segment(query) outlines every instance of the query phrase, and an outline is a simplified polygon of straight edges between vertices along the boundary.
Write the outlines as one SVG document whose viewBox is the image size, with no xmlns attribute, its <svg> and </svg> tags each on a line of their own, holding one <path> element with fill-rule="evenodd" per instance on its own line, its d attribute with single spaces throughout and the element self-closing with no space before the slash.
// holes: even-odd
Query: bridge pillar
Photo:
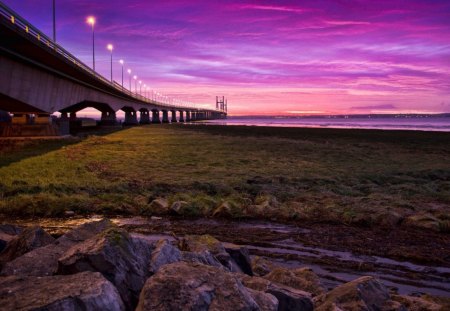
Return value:
<svg viewBox="0 0 450 311">
<path fill-rule="evenodd" d="M 132 110 L 126 110 L 125 113 L 125 117 L 124 124 L 127 125 L 134 125 L 138 124 L 137 116 L 136 111 Z"/>
<path fill-rule="evenodd" d="M 75 121 L 77 118 L 76 112 L 70 112 L 70 119 L 71 121 Z"/>
<path fill-rule="evenodd" d="M 100 124 L 103 125 L 115 125 L 116 123 L 116 115 L 115 111 L 102 111 L 101 119 Z"/>
<path fill-rule="evenodd" d="M 163 123 L 170 123 L 168 116 L 168 110 L 162 110 L 163 114 L 162 124 Z"/>
<path fill-rule="evenodd" d="M 191 120 L 191 113 L 188 111 L 186 111 L 186 122 L 190 122 Z"/>
<path fill-rule="evenodd" d="M 160 124 L 161 123 L 159 114 L 159 110 L 152 110 L 152 123 L 156 124 Z"/>
<path fill-rule="evenodd" d="M 179 122 L 184 122 L 184 120 L 183 111 L 179 111 Z"/>
<path fill-rule="evenodd" d="M 191 112 L 191 121 L 193 121 L 197 120 L 197 116 L 198 118 L 197 113 L 198 112 Z"/>
<path fill-rule="evenodd" d="M 178 121 L 177 122 L 176 112 L 177 111 L 173 110 L 171 112 L 171 122 L 173 123 L 177 123 Z"/>
<path fill-rule="evenodd" d="M 147 110 L 141 110 L 140 113 L 140 122 L 138 123 L 143 124 L 149 124 L 150 122 L 150 118 L 149 111 Z"/>
</svg>

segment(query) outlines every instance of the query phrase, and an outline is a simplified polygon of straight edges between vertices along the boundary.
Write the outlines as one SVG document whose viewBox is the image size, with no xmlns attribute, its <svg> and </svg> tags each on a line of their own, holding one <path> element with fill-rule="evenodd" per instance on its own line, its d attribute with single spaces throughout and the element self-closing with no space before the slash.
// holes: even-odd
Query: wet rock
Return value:
<svg viewBox="0 0 450 311">
<path fill-rule="evenodd" d="M 41 228 L 36 226 L 24 229 L 21 234 L 15 237 L 9 241 L 6 247 L 0 255 L 0 264 L 3 264 L 12 260 L 32 250 L 52 243 L 55 239 Z"/>
<path fill-rule="evenodd" d="M 189 207 L 189 203 L 184 201 L 177 201 L 173 203 L 170 208 L 170 213 L 173 215 L 183 215 L 186 208 Z"/>
<path fill-rule="evenodd" d="M 181 261 L 182 257 L 182 253 L 177 247 L 172 245 L 168 240 L 161 240 L 157 242 L 157 243 L 151 255 L 150 267 L 149 269 L 151 273 L 156 273 L 161 266 L 172 263 L 176 262 Z"/>
<path fill-rule="evenodd" d="M 403 225 L 410 226 L 418 228 L 430 230 L 438 232 L 440 231 L 440 220 L 430 214 L 417 214 L 408 217 L 403 221 Z"/>
<path fill-rule="evenodd" d="M 154 275 L 148 279 L 141 293 L 137 311 L 150 310 L 240 310 L 260 310 L 263 308 L 258 305 L 251 293 L 240 281 L 236 279 L 236 275 L 214 267 L 192 263 L 179 262 L 164 266 Z M 269 296 L 259 296 L 265 294 L 261 293 L 256 300 L 264 301 L 264 305 L 270 305 L 269 300 L 273 301 L 273 298 Z"/>
<path fill-rule="evenodd" d="M 108 228 L 116 226 L 110 221 L 105 219 L 105 220 L 86 223 L 68 232 L 52 243 L 42 247 L 33 250 L 5 264 L 0 275 L 47 276 L 52 275 L 56 273 L 58 266 L 58 258 L 64 254 L 64 252 L 74 245 L 87 239 L 103 231 Z"/>
<path fill-rule="evenodd" d="M 278 299 L 274 296 L 270 294 L 248 288 L 247 289 L 248 291 L 259 307 L 259 310 L 264 311 L 278 311 Z"/>
<path fill-rule="evenodd" d="M 252 270 L 255 276 L 263 276 L 269 273 L 274 269 L 275 269 L 275 265 L 270 261 L 258 256 L 256 256 L 252 259 L 251 264 Z"/>
<path fill-rule="evenodd" d="M 142 239 L 136 239 L 130 236 L 125 230 L 118 228 L 111 228 L 85 241 L 75 245 L 65 252 L 63 256 L 58 260 L 58 274 L 73 274 L 85 271 L 97 271 L 101 273 L 116 286 L 124 303 L 127 308 L 132 308 L 136 305 L 140 291 L 149 275 L 148 265 L 149 265 L 152 248 L 153 247 Z"/>
<path fill-rule="evenodd" d="M 21 233 L 22 229 L 19 227 L 12 225 L 7 224 L 4 224 L 0 225 L 0 254 L 6 246 L 8 242 L 12 240 L 15 236 Z"/>
<path fill-rule="evenodd" d="M 99 273 L 91 272 L 78 273 L 80 274 L 64 276 L 34 277 L 11 276 L 5 277 L 0 277 L 0 305 L 2 310 L 35 310 L 58 311 L 87 310 L 103 310 L 120 311 L 125 310 L 123 303 L 115 287 Z"/>
<path fill-rule="evenodd" d="M 263 278 L 259 277 L 254 277 L 243 275 L 238 275 L 243 285 L 251 289 L 271 294 L 278 300 L 278 311 L 313 310 L 313 303 L 311 297 L 309 293 L 286 286 L 281 284 L 277 284 Z"/>
<path fill-rule="evenodd" d="M 152 214 L 160 215 L 164 215 L 168 214 L 169 210 L 169 204 L 167 200 L 163 198 L 158 198 L 156 199 L 155 199 L 150 203 L 149 210 L 151 213 Z"/>
<path fill-rule="evenodd" d="M 339 286 L 327 293 L 315 298 L 316 311 L 340 310 L 357 311 L 406 310 L 399 304 L 392 301 L 388 289 L 380 282 L 376 278 L 369 276 L 365 276 Z"/>
<path fill-rule="evenodd" d="M 202 264 L 216 267 L 224 269 L 223 265 L 208 251 L 206 250 L 207 251 L 197 252 L 193 252 L 183 251 L 182 254 L 182 261 L 188 262 L 191 263 L 198 263 Z"/>
<path fill-rule="evenodd" d="M 248 248 L 229 243 L 228 242 L 225 246 L 225 250 L 239 267 L 242 272 L 248 275 L 253 275 L 252 267 L 251 262 L 250 256 Z"/>
<path fill-rule="evenodd" d="M 180 249 L 186 251 L 200 253 L 208 251 L 228 270 L 234 272 L 242 272 L 242 271 L 238 264 L 234 261 L 221 242 L 209 235 L 193 236 L 187 236 L 180 240 Z"/>
<path fill-rule="evenodd" d="M 268 274 L 264 276 L 264 278 L 276 283 L 282 284 L 293 288 L 305 291 L 310 293 L 314 296 L 322 294 L 326 291 L 323 288 L 317 275 L 309 268 L 288 269 L 280 267 L 276 268 Z"/>
<path fill-rule="evenodd" d="M 71 217 L 75 216 L 75 212 L 70 210 L 69 211 L 65 211 L 64 214 L 66 217 Z"/>
</svg>

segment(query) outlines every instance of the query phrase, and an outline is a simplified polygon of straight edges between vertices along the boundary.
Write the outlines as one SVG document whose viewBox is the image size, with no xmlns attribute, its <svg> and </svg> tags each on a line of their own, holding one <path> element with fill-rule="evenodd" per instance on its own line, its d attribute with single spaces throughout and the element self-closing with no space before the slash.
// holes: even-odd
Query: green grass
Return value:
<svg viewBox="0 0 450 311">
<path fill-rule="evenodd" d="M 260 217 L 288 220 L 310 220 L 368 224 L 377 223 L 384 214 L 394 212 L 407 215 L 426 211 L 444 219 L 449 212 L 450 200 L 450 133 L 355 130 L 307 129 L 170 125 L 136 127 L 103 136 L 92 136 L 78 141 L 45 141 L 0 153 L 0 212 L 9 215 L 35 215 L 58 216 L 70 209 L 80 213 L 139 214 L 147 210 L 151 200 L 163 196 L 171 202 L 182 200 L 188 202 L 186 216 L 210 216 L 217 207 L 225 201 L 234 207 L 240 206 L 241 210 L 233 214 L 237 217 Z"/>
</svg>

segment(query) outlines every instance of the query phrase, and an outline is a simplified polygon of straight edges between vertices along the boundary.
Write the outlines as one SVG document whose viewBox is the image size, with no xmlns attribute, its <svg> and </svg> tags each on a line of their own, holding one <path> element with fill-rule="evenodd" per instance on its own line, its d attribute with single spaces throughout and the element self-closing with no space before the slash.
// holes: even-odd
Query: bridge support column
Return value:
<svg viewBox="0 0 450 311">
<path fill-rule="evenodd" d="M 179 111 L 179 122 L 184 122 L 184 120 L 183 111 Z"/>
<path fill-rule="evenodd" d="M 136 111 L 131 110 L 127 110 L 126 112 L 125 110 L 125 117 L 124 124 L 127 125 L 137 125 L 138 123 Z"/>
<path fill-rule="evenodd" d="M 115 125 L 116 123 L 116 113 L 113 111 L 102 111 L 101 120 L 100 124 L 103 125 Z"/>
<path fill-rule="evenodd" d="M 152 123 L 156 124 L 160 124 L 161 123 L 160 119 L 159 112 L 158 110 L 152 110 Z"/>
<path fill-rule="evenodd" d="M 163 114 L 162 124 L 163 123 L 170 123 L 169 121 L 168 114 L 168 110 L 162 110 Z"/>
<path fill-rule="evenodd" d="M 178 121 L 177 122 L 176 112 L 177 111 L 173 110 L 171 112 L 172 119 L 171 117 L 171 122 L 173 123 L 177 123 Z"/>
<path fill-rule="evenodd" d="M 186 111 L 186 122 L 190 122 L 191 120 L 191 113 L 188 111 Z"/>
<path fill-rule="evenodd" d="M 147 110 L 144 110 L 140 111 L 140 119 L 139 123 L 142 124 L 149 124 L 150 122 L 150 118 L 149 111 Z"/>
<path fill-rule="evenodd" d="M 70 112 L 70 118 L 69 116 L 70 120 L 71 121 L 75 121 L 77 118 L 76 112 Z"/>
<path fill-rule="evenodd" d="M 191 121 L 193 121 L 197 120 L 197 112 L 191 112 Z"/>
</svg>

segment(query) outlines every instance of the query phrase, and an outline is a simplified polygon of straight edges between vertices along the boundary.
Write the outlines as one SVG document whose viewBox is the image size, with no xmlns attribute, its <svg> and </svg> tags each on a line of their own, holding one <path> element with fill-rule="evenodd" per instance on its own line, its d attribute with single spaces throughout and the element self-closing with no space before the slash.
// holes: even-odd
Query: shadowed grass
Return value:
<svg viewBox="0 0 450 311">
<path fill-rule="evenodd" d="M 186 216 L 211 215 L 214 209 L 227 200 L 241 206 L 243 213 L 237 213 L 239 218 L 243 215 L 283 219 L 311 219 L 362 224 L 377 223 L 384 214 L 394 212 L 404 215 L 420 212 L 432 213 L 440 217 L 447 214 L 450 202 L 450 134 L 404 131 L 393 131 L 228 127 L 196 125 L 139 126 L 104 136 L 91 136 L 77 143 L 54 146 L 55 142 L 45 142 L 8 153 L 0 162 L 0 210 L 7 214 L 44 215 L 60 215 L 66 210 L 75 210 L 81 213 L 95 212 L 137 214 L 144 211 L 153 198 L 166 197 L 171 202 L 178 200 L 188 201 L 191 207 L 186 209 Z M 261 203 L 260 196 L 274 197 Z"/>
</svg>

